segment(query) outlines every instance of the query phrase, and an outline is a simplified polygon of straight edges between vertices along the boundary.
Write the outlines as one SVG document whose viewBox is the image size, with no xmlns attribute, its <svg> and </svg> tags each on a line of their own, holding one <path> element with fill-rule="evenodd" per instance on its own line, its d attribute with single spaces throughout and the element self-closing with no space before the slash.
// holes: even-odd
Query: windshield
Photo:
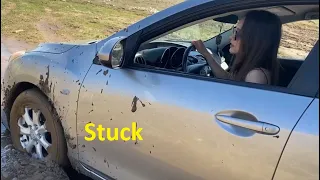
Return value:
<svg viewBox="0 0 320 180">
<path fill-rule="evenodd" d="M 181 41 L 190 42 L 194 40 L 199 40 L 206 41 L 216 36 L 221 33 L 226 31 L 230 29 L 234 26 L 234 24 L 218 22 L 219 21 L 210 20 L 206 21 L 187 27 L 171 33 L 159 38 L 154 41 Z"/>
</svg>

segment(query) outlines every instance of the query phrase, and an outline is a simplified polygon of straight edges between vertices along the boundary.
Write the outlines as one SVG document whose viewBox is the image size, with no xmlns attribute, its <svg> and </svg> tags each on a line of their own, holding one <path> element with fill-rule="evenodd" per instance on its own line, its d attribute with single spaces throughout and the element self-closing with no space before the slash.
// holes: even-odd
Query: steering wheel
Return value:
<svg viewBox="0 0 320 180">
<path fill-rule="evenodd" d="M 184 52 L 182 60 L 182 64 L 183 72 L 188 72 L 187 66 L 188 62 L 188 57 L 190 52 L 195 50 L 196 49 L 194 45 L 192 45 L 188 47 Z"/>
<path fill-rule="evenodd" d="M 207 62 L 202 64 L 193 64 L 188 66 L 188 57 L 190 52 L 195 50 L 197 49 L 193 46 L 195 45 L 190 45 L 185 51 L 183 55 L 182 62 L 182 66 L 183 72 L 188 73 L 194 73 L 202 75 L 208 76 L 209 73 L 211 75 L 209 76 L 214 76 L 212 72 L 210 67 Z"/>
</svg>

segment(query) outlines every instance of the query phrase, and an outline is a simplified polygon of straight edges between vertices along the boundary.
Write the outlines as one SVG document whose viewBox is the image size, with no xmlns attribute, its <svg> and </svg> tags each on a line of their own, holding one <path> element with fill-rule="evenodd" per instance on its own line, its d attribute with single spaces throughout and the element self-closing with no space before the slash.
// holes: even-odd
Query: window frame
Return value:
<svg viewBox="0 0 320 180">
<path fill-rule="evenodd" d="M 199 75 L 190 74 L 173 71 L 158 69 L 153 69 L 142 67 L 142 65 L 136 64 L 138 65 L 133 65 L 126 67 L 128 69 L 145 72 L 149 72 L 154 73 L 166 75 L 181 77 L 197 80 L 207 81 L 215 83 L 224 84 L 243 87 L 249 88 L 253 88 L 255 89 L 268 91 L 282 93 L 300 96 L 309 97 L 314 98 L 316 94 L 312 93 L 313 91 L 311 90 L 303 91 L 292 88 L 283 87 L 258 84 L 245 82 L 235 81 L 231 80 L 214 78 L 210 77 L 207 77 Z M 304 84 L 300 81 L 295 83 L 297 87 L 302 85 Z M 316 87 L 312 89 L 318 89 Z"/>
<path fill-rule="evenodd" d="M 279 0 L 270 2 L 260 1 L 247 2 L 239 1 L 235 1 L 227 3 L 219 4 L 212 2 L 206 3 L 186 10 L 166 18 L 139 31 L 133 34 L 126 39 L 128 46 L 125 47 L 125 61 L 122 68 L 126 68 L 139 71 L 151 72 L 155 73 L 188 78 L 192 79 L 208 81 L 225 84 L 270 91 L 295 95 L 314 98 L 317 94 L 313 92 L 318 91 L 318 80 L 306 70 L 310 68 L 306 68 L 302 71 L 307 75 L 294 82 L 294 88 L 257 84 L 230 80 L 220 79 L 181 72 L 155 68 L 148 68 L 142 65 L 136 64 L 133 63 L 133 59 L 141 44 L 147 41 L 178 27 L 213 16 L 216 16 L 221 14 L 225 14 L 229 12 L 247 9 L 265 7 L 287 5 L 318 5 L 313 1 L 305 1 L 303 2 L 295 0 L 289 1 L 283 1 Z M 317 81 L 316 85 L 309 89 L 302 90 L 295 87 L 304 86 L 303 80 L 313 81 L 312 82 Z M 316 61 L 316 57 L 309 57 L 311 52 L 315 49 L 316 44 L 309 53 L 305 60 L 310 59 L 307 61 Z M 319 67 L 316 73 L 319 74 Z M 302 65 L 299 69 L 304 65 Z"/>
</svg>

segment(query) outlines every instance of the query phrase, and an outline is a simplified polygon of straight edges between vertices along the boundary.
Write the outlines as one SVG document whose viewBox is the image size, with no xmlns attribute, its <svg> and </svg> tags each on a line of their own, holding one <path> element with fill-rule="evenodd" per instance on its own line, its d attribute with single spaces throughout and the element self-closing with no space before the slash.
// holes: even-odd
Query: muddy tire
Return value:
<svg viewBox="0 0 320 180">
<path fill-rule="evenodd" d="M 39 90 L 35 89 L 30 89 L 21 93 L 16 99 L 12 107 L 10 114 L 10 124 L 11 136 L 14 147 L 19 150 L 26 152 L 39 158 L 41 158 L 55 161 L 55 162 L 64 167 L 69 166 L 69 161 L 67 155 L 67 147 L 63 129 L 60 123 L 60 121 L 57 117 L 55 111 L 50 102 L 48 102 L 48 98 L 43 95 Z"/>
</svg>

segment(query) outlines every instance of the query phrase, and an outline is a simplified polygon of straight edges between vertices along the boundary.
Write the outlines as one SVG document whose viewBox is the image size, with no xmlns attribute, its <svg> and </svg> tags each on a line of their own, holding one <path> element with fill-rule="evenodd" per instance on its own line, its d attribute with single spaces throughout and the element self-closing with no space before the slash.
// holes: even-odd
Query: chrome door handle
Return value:
<svg viewBox="0 0 320 180">
<path fill-rule="evenodd" d="M 280 128 L 278 126 L 263 122 L 246 120 L 226 115 L 217 115 L 219 114 L 215 115 L 215 116 L 217 120 L 222 122 L 225 123 L 248 129 L 255 131 L 259 133 L 270 135 L 276 135 L 280 130 Z"/>
</svg>

